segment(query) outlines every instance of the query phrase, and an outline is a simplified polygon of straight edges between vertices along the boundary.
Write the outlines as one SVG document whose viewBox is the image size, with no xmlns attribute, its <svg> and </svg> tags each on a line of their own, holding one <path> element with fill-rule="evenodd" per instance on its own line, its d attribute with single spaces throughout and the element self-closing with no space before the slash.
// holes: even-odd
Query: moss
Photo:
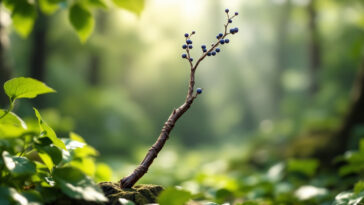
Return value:
<svg viewBox="0 0 364 205">
<path fill-rule="evenodd" d="M 133 201 L 137 205 L 141 205 L 149 203 L 156 203 L 157 198 L 159 194 L 163 189 L 164 188 L 158 185 L 137 185 L 132 188 L 128 189 L 120 189 L 119 185 L 117 183 L 107 182 L 103 182 L 98 185 L 103 189 L 103 190 L 106 197 L 110 200 L 108 204 L 120 204 L 118 201 L 119 198 L 124 198 Z"/>
<path fill-rule="evenodd" d="M 109 200 L 109 202 L 103 203 L 98 203 L 72 199 L 66 196 L 63 197 L 52 203 L 58 205 L 120 205 L 119 198 L 124 198 L 133 201 L 137 205 L 142 205 L 150 203 L 156 203 L 157 198 L 160 193 L 163 189 L 163 187 L 156 185 L 137 185 L 132 188 L 128 189 L 120 189 L 119 184 L 111 182 L 100 182 L 99 185 L 103 191 L 105 195 Z"/>
</svg>

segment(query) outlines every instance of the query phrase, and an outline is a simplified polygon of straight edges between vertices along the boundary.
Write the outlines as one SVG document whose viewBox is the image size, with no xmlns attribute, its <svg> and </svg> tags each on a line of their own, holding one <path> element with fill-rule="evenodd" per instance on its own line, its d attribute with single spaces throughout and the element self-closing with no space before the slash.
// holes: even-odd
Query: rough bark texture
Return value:
<svg viewBox="0 0 364 205">
<path fill-rule="evenodd" d="M 320 67 L 321 61 L 321 53 L 319 36 L 317 24 L 316 0 L 311 0 L 308 5 L 307 8 L 308 15 L 309 21 L 308 27 L 309 29 L 309 44 L 308 48 L 309 54 L 309 60 L 310 78 L 310 82 L 309 91 L 310 95 L 315 95 L 319 88 L 318 76 L 318 72 Z"/>
</svg>

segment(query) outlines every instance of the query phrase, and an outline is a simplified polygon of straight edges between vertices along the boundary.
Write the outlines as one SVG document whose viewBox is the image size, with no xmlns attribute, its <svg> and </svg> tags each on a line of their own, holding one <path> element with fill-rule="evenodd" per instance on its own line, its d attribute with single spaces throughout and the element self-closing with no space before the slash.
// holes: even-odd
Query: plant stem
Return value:
<svg viewBox="0 0 364 205">
<path fill-rule="evenodd" d="M 120 188 L 130 188 L 145 174 L 146 174 L 150 166 L 168 139 L 169 135 L 178 119 L 188 110 L 196 98 L 198 94 L 194 94 L 195 77 L 195 73 L 197 68 L 200 63 L 207 55 L 207 53 L 213 51 L 216 47 L 220 45 L 220 39 L 224 39 L 227 35 L 231 34 L 227 30 L 227 28 L 229 19 L 233 19 L 236 15 L 230 17 L 227 13 L 228 22 L 224 26 L 224 33 L 222 37 L 218 39 L 216 43 L 212 44 L 211 48 L 200 57 L 194 66 L 190 58 L 189 46 L 188 45 L 186 49 L 187 55 L 187 60 L 189 61 L 190 69 L 190 77 L 188 90 L 185 102 L 178 108 L 173 110 L 168 119 L 165 123 L 157 140 L 149 150 L 143 160 L 140 164 L 129 176 L 125 177 L 120 180 Z M 186 39 L 187 40 L 196 32 L 192 32 Z"/>
</svg>

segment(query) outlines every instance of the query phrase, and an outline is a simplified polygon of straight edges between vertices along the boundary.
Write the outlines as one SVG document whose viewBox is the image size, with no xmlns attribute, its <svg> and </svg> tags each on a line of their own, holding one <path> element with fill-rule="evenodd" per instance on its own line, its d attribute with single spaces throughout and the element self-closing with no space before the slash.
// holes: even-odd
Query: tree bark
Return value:
<svg viewBox="0 0 364 205">
<path fill-rule="evenodd" d="M 187 55 L 186 59 L 188 60 L 190 67 L 190 78 L 189 83 L 188 90 L 185 102 L 178 108 L 173 110 L 168 119 L 165 123 L 157 140 L 149 150 L 141 163 L 129 176 L 125 177 L 120 180 L 120 188 L 130 188 L 146 173 L 156 157 L 165 144 L 169 136 L 169 135 L 178 119 L 188 110 L 198 95 L 198 93 L 194 93 L 195 77 L 195 73 L 197 68 L 203 59 L 204 60 L 208 53 L 214 50 L 221 44 L 219 40 L 214 44 L 199 58 L 195 64 L 193 64 L 191 58 L 188 46 L 186 49 Z M 224 26 L 225 30 L 223 36 L 220 38 L 223 39 L 230 34 L 227 29 L 229 23 L 227 22 Z M 186 42 L 193 35 L 195 34 L 194 30 L 187 38 L 186 36 Z M 236 15 L 230 17 L 227 13 L 227 19 L 233 19 Z"/>
<path fill-rule="evenodd" d="M 308 25 L 309 35 L 309 42 L 308 46 L 309 56 L 309 63 L 310 77 L 309 94 L 312 96 L 316 94 L 319 88 L 318 76 L 318 72 L 321 64 L 321 50 L 320 45 L 319 34 L 317 25 L 317 21 L 316 0 L 310 0 L 309 5 L 308 3 L 307 9 L 309 21 Z"/>
<path fill-rule="evenodd" d="M 350 108 L 340 128 L 334 135 L 333 139 L 336 146 L 332 147 L 333 152 L 330 154 L 333 156 L 344 153 L 348 148 L 350 140 L 350 137 L 355 127 L 361 124 L 364 124 L 364 58 L 363 56 L 359 71 L 351 93 L 352 99 L 350 104 Z"/>
</svg>

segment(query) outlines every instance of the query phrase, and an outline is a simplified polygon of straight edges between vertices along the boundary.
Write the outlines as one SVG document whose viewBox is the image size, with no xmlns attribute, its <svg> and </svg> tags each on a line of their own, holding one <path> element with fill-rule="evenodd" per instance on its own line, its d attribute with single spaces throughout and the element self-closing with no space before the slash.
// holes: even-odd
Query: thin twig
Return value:
<svg viewBox="0 0 364 205">
<path fill-rule="evenodd" d="M 229 34 L 227 30 L 228 25 L 230 20 L 237 15 L 230 17 L 227 13 L 227 22 L 224 26 L 224 33 L 222 37 L 214 44 L 211 47 L 207 52 L 204 52 L 194 65 L 191 59 L 189 45 L 187 45 L 186 51 L 187 55 L 187 59 L 190 65 L 190 74 L 189 85 L 187 95 L 184 103 L 178 108 L 173 110 L 165 123 L 157 140 L 149 150 L 141 163 L 129 176 L 125 177 L 120 180 L 120 188 L 131 188 L 146 172 L 147 174 L 148 169 L 155 159 L 160 151 L 163 147 L 169 137 L 169 135 L 178 119 L 188 110 L 198 95 L 198 93 L 194 93 L 195 77 L 195 73 L 198 66 L 208 53 L 214 50 L 220 44 L 220 40 L 225 38 Z M 195 34 L 195 32 L 193 32 L 186 37 L 186 41 L 190 39 L 191 36 Z"/>
</svg>

